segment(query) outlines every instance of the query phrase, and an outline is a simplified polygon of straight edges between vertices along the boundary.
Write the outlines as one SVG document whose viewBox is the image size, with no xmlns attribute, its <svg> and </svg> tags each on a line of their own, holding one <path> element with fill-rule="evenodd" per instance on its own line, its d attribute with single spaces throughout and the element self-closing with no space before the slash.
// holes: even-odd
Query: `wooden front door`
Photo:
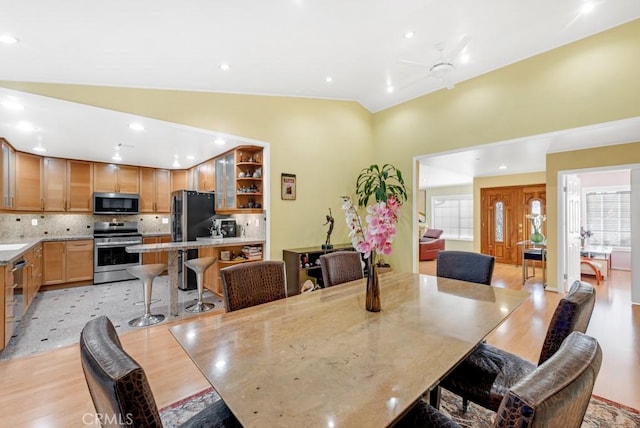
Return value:
<svg viewBox="0 0 640 428">
<path fill-rule="evenodd" d="M 481 189 L 481 253 L 496 256 L 496 263 L 520 264 L 520 255 L 517 243 L 527 239 L 531 232 L 531 225 L 526 215 L 530 213 L 533 206 L 538 206 L 544 215 L 546 211 L 546 187 L 544 184 L 517 186 Z M 543 235 L 545 230 L 543 225 Z"/>
</svg>

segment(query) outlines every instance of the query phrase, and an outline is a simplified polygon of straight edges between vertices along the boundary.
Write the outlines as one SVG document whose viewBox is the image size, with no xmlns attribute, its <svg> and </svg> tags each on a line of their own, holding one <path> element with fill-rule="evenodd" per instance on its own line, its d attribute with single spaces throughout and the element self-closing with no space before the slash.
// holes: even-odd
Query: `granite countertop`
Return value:
<svg viewBox="0 0 640 428">
<path fill-rule="evenodd" d="M 93 235 L 80 235 L 78 236 L 51 236 L 32 238 L 20 238 L 0 241 L 0 266 L 5 266 L 21 256 L 33 247 L 42 242 L 51 241 L 61 241 L 78 240 L 93 239 Z"/>
<path fill-rule="evenodd" d="M 264 244 L 264 239 L 252 238 L 226 238 L 221 241 L 219 239 L 207 238 L 197 238 L 196 241 L 177 242 L 150 244 L 135 245 L 126 247 L 126 251 L 132 253 L 141 253 L 162 251 L 183 250 L 194 249 L 202 247 L 220 247 L 240 245 L 249 245 Z"/>
<path fill-rule="evenodd" d="M 151 237 L 166 236 L 170 236 L 171 234 L 171 232 L 142 232 L 142 236 L 145 237 Z"/>
</svg>

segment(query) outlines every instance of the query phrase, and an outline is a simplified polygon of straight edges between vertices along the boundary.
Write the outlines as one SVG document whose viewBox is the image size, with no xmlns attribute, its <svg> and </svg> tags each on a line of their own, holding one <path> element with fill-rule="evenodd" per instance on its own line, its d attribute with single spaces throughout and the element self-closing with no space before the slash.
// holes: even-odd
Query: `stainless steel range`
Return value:
<svg viewBox="0 0 640 428">
<path fill-rule="evenodd" d="M 138 231 L 136 221 L 130 222 L 94 222 L 94 284 L 132 279 L 134 278 L 126 269 L 131 266 L 140 265 L 142 256 L 138 253 L 127 253 L 125 249 L 128 246 L 142 244 L 142 235 Z"/>
</svg>

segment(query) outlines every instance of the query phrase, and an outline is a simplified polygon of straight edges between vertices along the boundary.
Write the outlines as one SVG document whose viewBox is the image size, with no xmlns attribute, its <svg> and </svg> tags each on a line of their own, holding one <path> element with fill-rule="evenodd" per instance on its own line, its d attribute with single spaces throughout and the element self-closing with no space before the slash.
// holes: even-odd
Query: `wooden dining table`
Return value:
<svg viewBox="0 0 640 428">
<path fill-rule="evenodd" d="M 507 289 L 420 274 L 390 272 L 380 275 L 382 311 L 376 313 L 365 311 L 365 280 L 359 280 L 216 316 L 203 318 L 171 327 L 170 331 L 244 427 L 322 427 L 371 427 L 392 425 L 424 394 L 428 392 L 489 333 L 501 324 L 529 295 L 527 291 Z"/>
</svg>

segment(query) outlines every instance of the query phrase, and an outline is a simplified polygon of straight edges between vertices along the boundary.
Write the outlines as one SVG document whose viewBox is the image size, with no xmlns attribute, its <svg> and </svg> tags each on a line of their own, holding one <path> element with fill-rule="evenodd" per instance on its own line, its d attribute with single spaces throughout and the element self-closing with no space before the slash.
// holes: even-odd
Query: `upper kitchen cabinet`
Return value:
<svg viewBox="0 0 640 428">
<path fill-rule="evenodd" d="M 61 211 L 76 212 L 92 212 L 93 175 L 92 162 L 72 160 L 57 158 L 44 158 L 44 176 L 43 185 L 44 211 L 63 212 Z"/>
<path fill-rule="evenodd" d="M 15 160 L 16 182 L 21 184 L 15 188 L 15 205 L 14 209 L 18 210 L 33 211 L 42 211 L 44 202 L 42 196 L 42 157 L 22 152 L 15 152 Z"/>
<path fill-rule="evenodd" d="M 139 168 L 134 166 L 100 163 L 94 163 L 94 192 L 121 193 L 139 193 Z"/>
<path fill-rule="evenodd" d="M 15 150 L 5 139 L 0 138 L 2 153 L 2 161 L 0 165 L 2 166 L 2 172 L 1 176 L 3 193 L 2 206 L 3 209 L 14 209 L 15 203 L 15 178 L 16 180 L 15 169 L 16 165 L 15 158 Z"/>
<path fill-rule="evenodd" d="M 189 170 L 171 170 L 171 192 L 178 190 L 192 190 L 193 188 L 190 183 L 189 176 Z"/>
<path fill-rule="evenodd" d="M 215 191 L 215 167 L 214 159 L 209 160 L 197 166 L 197 191 Z"/>
<path fill-rule="evenodd" d="M 171 178 L 170 171 L 165 169 L 159 169 L 140 167 L 139 170 L 140 196 L 140 212 L 147 213 L 170 213 L 170 186 Z"/>
<path fill-rule="evenodd" d="M 235 185 L 236 185 L 235 176 L 235 152 L 231 152 L 226 155 L 224 155 L 215 159 L 215 164 L 216 186 L 215 190 L 216 196 L 216 211 L 222 211 L 236 208 Z"/>
</svg>

